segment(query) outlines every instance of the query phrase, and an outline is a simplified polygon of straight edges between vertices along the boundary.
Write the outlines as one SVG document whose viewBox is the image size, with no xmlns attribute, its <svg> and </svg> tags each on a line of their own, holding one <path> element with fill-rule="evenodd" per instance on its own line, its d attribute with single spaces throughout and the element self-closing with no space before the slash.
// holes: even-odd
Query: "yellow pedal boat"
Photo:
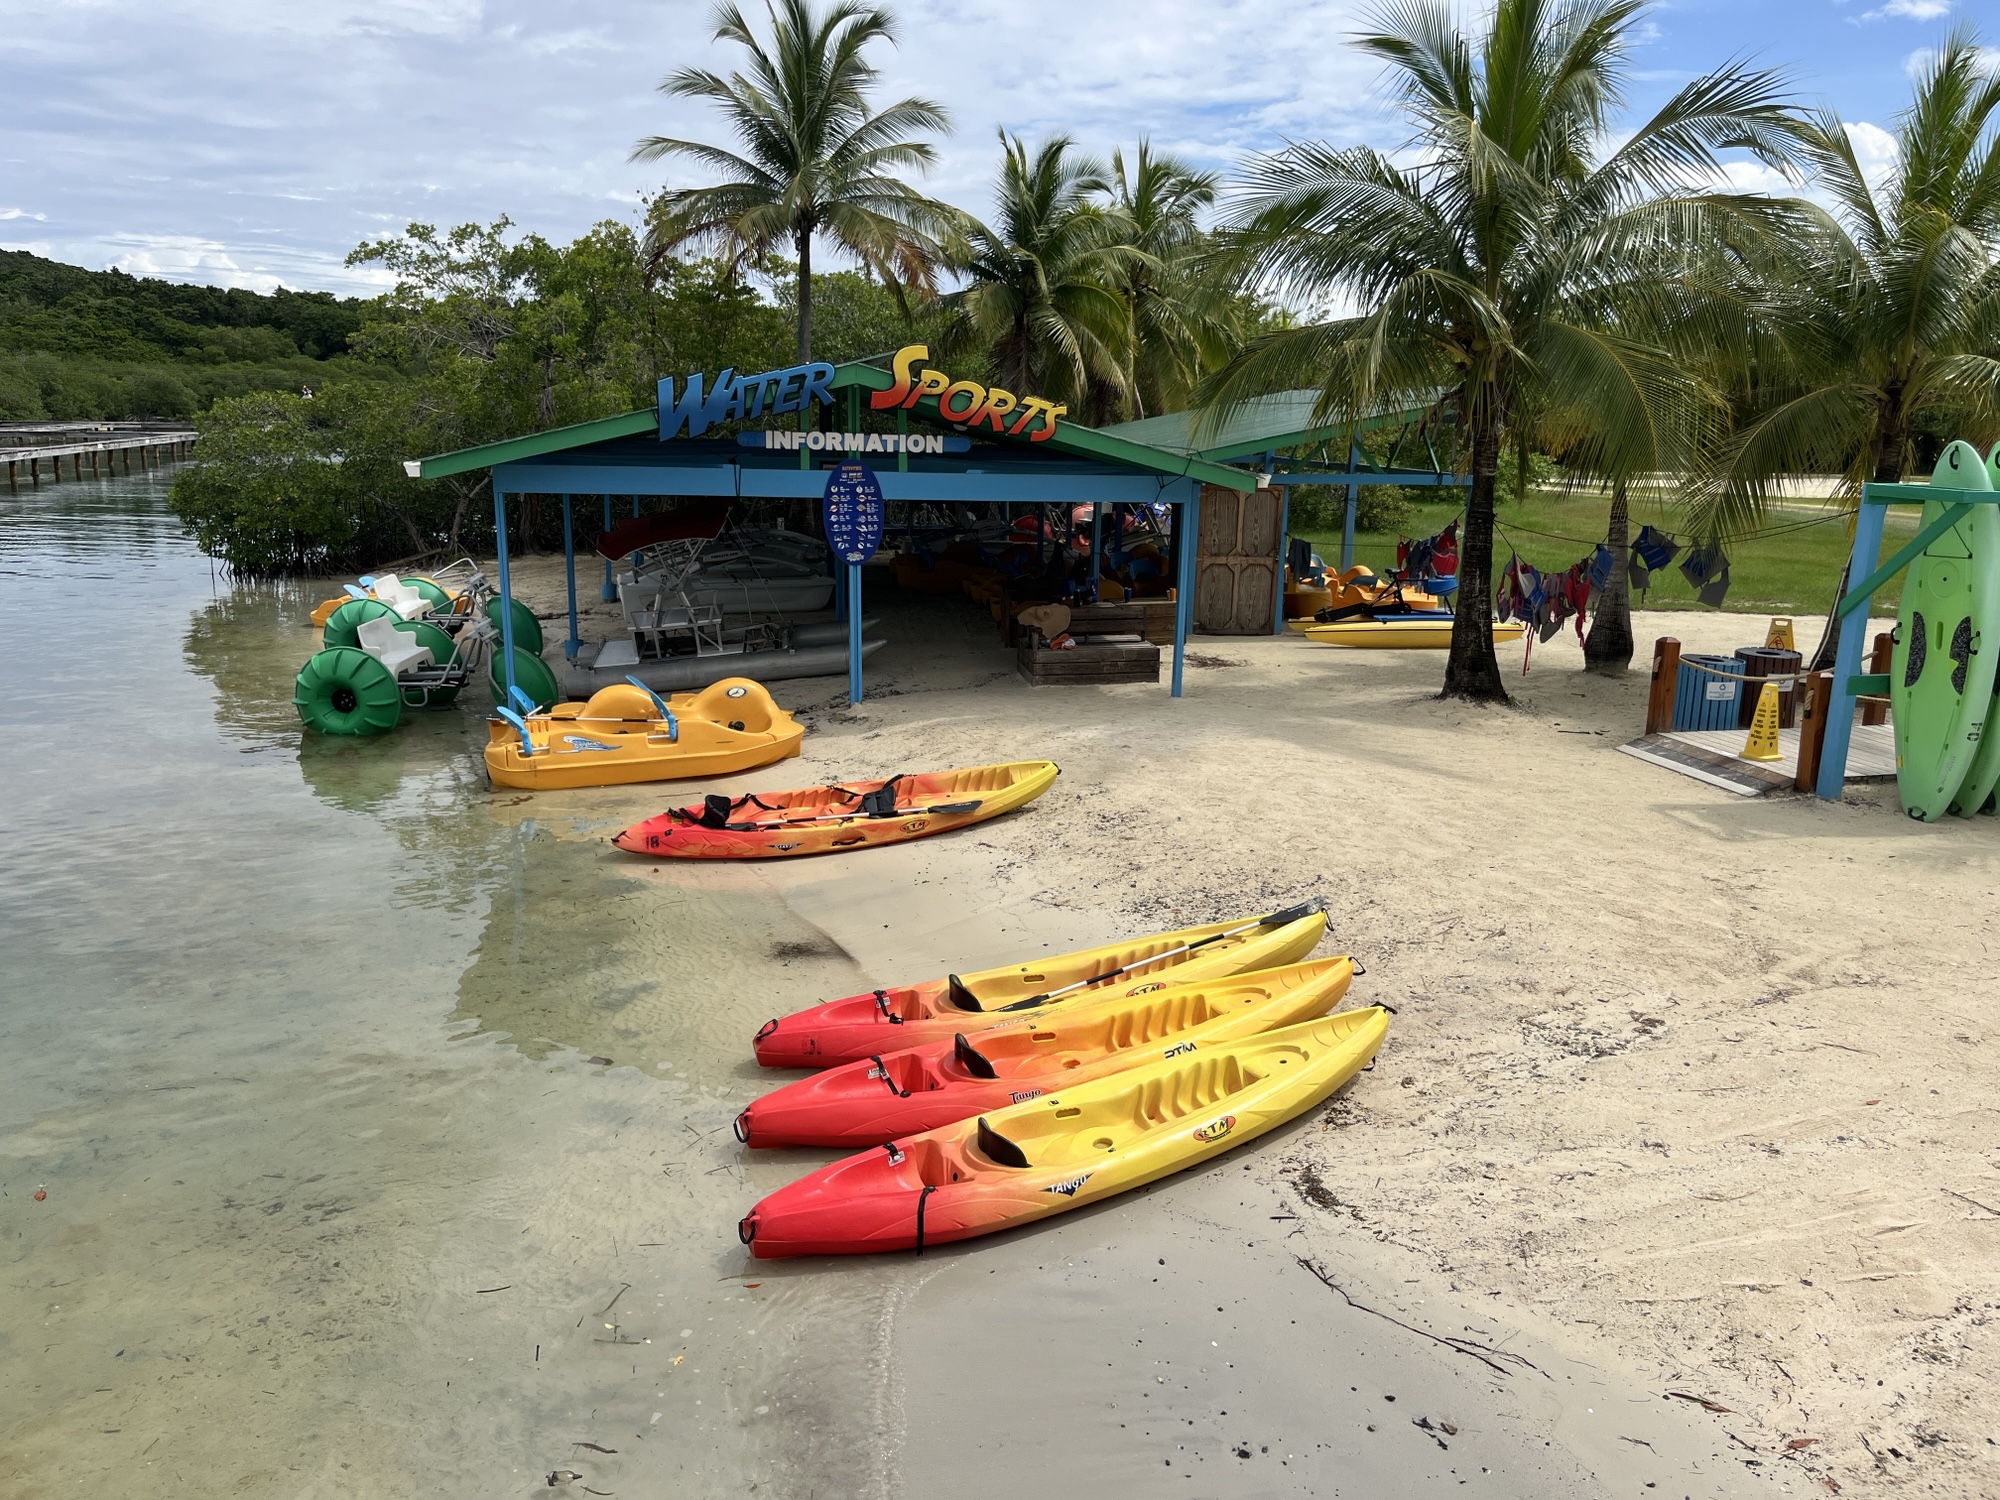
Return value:
<svg viewBox="0 0 2000 1500">
<path fill-rule="evenodd" d="M 698 692 L 664 698 L 637 684 L 615 684 L 598 690 L 586 703 L 568 702 L 524 718 L 504 708 L 489 723 L 489 740 L 484 752 L 489 778 L 495 785 L 535 790 L 584 788 L 733 774 L 799 754 L 804 727 L 775 703 L 762 685 L 746 678 L 725 678 Z"/>
<path fill-rule="evenodd" d="M 1311 625 L 1303 631 L 1308 639 L 1320 644 L 1361 649 L 1444 649 L 1450 646 L 1453 623 L 1450 619 L 1433 620 L 1399 620 L 1353 621 Z M 1525 629 L 1519 622 L 1493 624 L 1493 638 L 1496 643 L 1518 639 Z"/>
</svg>

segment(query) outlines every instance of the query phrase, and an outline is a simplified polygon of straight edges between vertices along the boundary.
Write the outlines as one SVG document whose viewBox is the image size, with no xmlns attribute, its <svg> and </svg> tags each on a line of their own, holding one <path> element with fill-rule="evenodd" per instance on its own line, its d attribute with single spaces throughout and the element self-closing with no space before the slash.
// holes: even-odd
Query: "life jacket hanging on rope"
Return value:
<svg viewBox="0 0 2000 1500">
<path fill-rule="evenodd" d="M 1651 573 L 1664 569 L 1680 551 L 1679 544 L 1669 535 L 1659 532 L 1649 525 L 1643 525 L 1638 535 L 1631 544 L 1631 558 L 1628 568 L 1628 579 L 1631 587 L 1644 592 L 1649 586 Z"/>
<path fill-rule="evenodd" d="M 1681 565 L 1680 572 L 1696 590 L 1699 602 L 1712 607 L 1719 607 L 1730 586 L 1728 559 L 1719 546 L 1711 543 L 1696 545 Z"/>
</svg>

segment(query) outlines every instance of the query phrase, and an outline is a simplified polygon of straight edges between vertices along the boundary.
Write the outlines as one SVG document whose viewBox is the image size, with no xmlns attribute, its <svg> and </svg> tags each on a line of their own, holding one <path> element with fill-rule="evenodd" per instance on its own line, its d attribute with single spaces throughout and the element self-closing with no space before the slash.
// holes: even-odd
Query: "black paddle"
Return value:
<svg viewBox="0 0 2000 1500">
<path fill-rule="evenodd" d="M 830 812 L 757 822 L 733 822 L 722 825 L 732 831 L 751 831 L 778 828 L 803 823 L 847 820 L 863 816 L 876 820 L 923 815 L 949 815 L 970 812 L 981 806 L 983 798 L 953 803 L 911 806 L 882 813 L 863 814 Z"/>
<path fill-rule="evenodd" d="M 1179 954 L 1189 953 L 1209 945 L 1260 927 L 1285 925 L 1301 919 L 1316 910 L 1308 901 L 1251 921 L 1188 944 L 1181 945 L 1073 983 L 999 1007 L 993 1013 L 1002 1013 L 1038 1007 L 1053 999 L 1118 977 L 1133 970 L 1151 965 Z M 952 998 L 973 1011 L 985 1011 L 955 974 L 947 978 Z"/>
</svg>

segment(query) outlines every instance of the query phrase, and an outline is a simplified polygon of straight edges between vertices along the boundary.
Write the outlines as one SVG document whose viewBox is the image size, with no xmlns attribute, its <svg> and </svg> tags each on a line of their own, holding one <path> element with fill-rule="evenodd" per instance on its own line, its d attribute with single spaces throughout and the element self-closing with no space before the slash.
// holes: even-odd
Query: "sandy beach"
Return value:
<svg viewBox="0 0 2000 1500">
<path fill-rule="evenodd" d="M 1328 951 L 1352 950 L 1369 968 L 1355 995 L 1399 1008 L 1381 1063 L 1312 1127 L 1242 1154 L 1269 1220 L 1262 1237 L 1368 1253 L 1499 1324 L 1531 1330 L 1691 1415 L 1739 1474 L 1788 1475 L 1821 1491 L 1989 1494 L 2000 1489 L 1993 1246 L 2000 1229 L 2000 1137 L 1983 1078 L 1995 1039 L 1988 1007 L 1999 843 L 1990 821 L 1910 824 L 1885 784 L 1858 785 L 1839 806 L 1789 796 L 1743 800 L 1615 753 L 1643 719 L 1644 669 L 1611 681 L 1582 673 L 1574 635 L 1538 648 L 1508 710 L 1438 703 L 1434 654 L 1340 652 L 1292 639 L 1199 639 L 1185 699 L 1142 686 L 1033 690 L 996 650 L 940 672 L 907 645 L 885 649 L 858 712 L 833 683 L 779 686 L 812 723 L 804 759 L 751 777 L 763 786 L 915 765 L 1049 754 L 1065 774 L 1028 813 L 924 852 L 918 867 L 992 882 L 990 901 L 1056 941 L 1319 897 L 1333 913 Z M 1673 633 L 1692 651 L 1762 641 L 1763 617 L 1673 614 L 1637 618 L 1642 662 L 1655 635 Z M 1195 1245 L 1212 1270 L 1239 1259 L 1225 1247 Z M 1637 1475 L 1646 1455 L 1636 1443 L 1619 1455 Z"/>
</svg>

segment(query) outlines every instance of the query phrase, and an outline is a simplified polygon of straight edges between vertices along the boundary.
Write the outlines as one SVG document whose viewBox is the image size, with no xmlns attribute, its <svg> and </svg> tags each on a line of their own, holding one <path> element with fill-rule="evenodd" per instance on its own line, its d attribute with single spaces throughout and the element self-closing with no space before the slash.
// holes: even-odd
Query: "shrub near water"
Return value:
<svg viewBox="0 0 2000 1500">
<path fill-rule="evenodd" d="M 256 576 L 349 569 L 383 557 L 421 551 L 433 545 L 438 531 L 430 512 L 440 503 L 436 486 L 413 483 L 401 472 L 400 424 L 386 419 L 393 394 L 350 385 L 311 399 L 281 394 L 256 394 L 220 402 L 200 420 L 196 457 L 175 476 L 169 503 L 201 548 L 242 574 Z"/>
</svg>

